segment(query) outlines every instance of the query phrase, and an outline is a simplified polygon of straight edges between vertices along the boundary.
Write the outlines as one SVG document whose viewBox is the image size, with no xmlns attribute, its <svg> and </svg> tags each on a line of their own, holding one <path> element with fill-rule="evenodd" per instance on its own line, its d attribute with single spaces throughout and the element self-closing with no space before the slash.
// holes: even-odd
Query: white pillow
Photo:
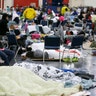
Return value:
<svg viewBox="0 0 96 96">
<path fill-rule="evenodd" d="M 47 34 L 51 31 L 49 27 L 47 26 L 43 26 L 43 30 L 45 34 Z"/>
<path fill-rule="evenodd" d="M 28 25 L 27 29 L 28 29 L 29 32 L 36 31 L 37 31 L 36 26 L 37 25 Z"/>
</svg>

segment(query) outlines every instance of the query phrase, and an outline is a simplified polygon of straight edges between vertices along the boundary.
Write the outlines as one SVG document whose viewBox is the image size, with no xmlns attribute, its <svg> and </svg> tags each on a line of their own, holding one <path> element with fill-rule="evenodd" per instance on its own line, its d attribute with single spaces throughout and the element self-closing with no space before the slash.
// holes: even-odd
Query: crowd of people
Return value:
<svg viewBox="0 0 96 96">
<path fill-rule="evenodd" d="M 37 8 L 33 6 L 22 7 L 18 7 L 18 5 L 16 8 L 12 7 L 10 9 L 7 5 L 7 10 L 6 12 L 2 12 L 2 17 L 0 20 L 0 58 L 5 62 L 0 62 L 0 66 L 7 66 L 12 65 L 11 62 L 15 57 L 16 59 L 17 51 L 19 56 L 24 56 L 20 54 L 24 53 L 22 52 L 26 53 L 26 57 L 29 58 L 37 58 L 35 59 L 43 58 L 43 51 L 38 49 L 42 49 L 43 46 L 44 48 L 44 37 L 47 35 L 55 35 L 60 37 L 61 43 L 60 41 L 61 48 L 58 52 L 58 50 L 53 50 L 48 53 L 48 51 L 45 52 L 45 59 L 50 59 L 50 60 L 54 59 L 54 60 L 58 58 L 57 54 L 59 51 L 61 52 L 68 57 L 70 53 L 77 57 L 78 60 L 81 55 L 82 55 L 81 51 L 72 49 L 73 50 L 67 52 L 61 51 L 67 46 L 62 46 L 63 44 L 70 45 L 71 41 L 71 39 L 75 36 L 80 35 L 84 36 L 85 43 L 86 41 L 87 40 L 94 41 L 94 34 L 96 34 L 96 8 L 88 7 L 83 7 L 71 8 L 65 5 L 61 8 L 60 12 L 56 13 L 50 7 L 49 9 L 43 8 Z M 68 69 L 64 71 L 62 68 L 60 69 L 52 67 L 45 66 L 45 64 L 37 64 L 33 63 L 30 61 L 24 61 L 20 62 L 16 62 L 12 67 L 1 67 L 1 73 L 3 77 L 2 81 L 4 81 L 4 76 L 12 73 L 11 75 L 17 76 L 17 70 L 19 74 L 22 68 L 19 67 L 23 67 L 27 69 L 28 69 L 28 76 L 29 76 L 31 81 L 36 81 L 36 84 L 37 85 L 41 88 L 39 83 L 37 83 L 38 80 L 41 80 L 40 78 L 43 78 L 43 82 L 47 81 L 48 80 L 55 81 L 61 84 L 63 81 L 63 86 L 61 87 L 69 88 L 67 87 L 72 88 L 72 86 L 76 85 L 76 87 L 79 83 L 80 87 L 76 88 L 78 89 L 79 88 L 81 93 L 81 88 L 89 90 L 88 89 L 96 87 L 95 80 L 94 79 L 94 75 L 87 74 L 80 69 L 80 74 L 78 70 L 74 70 Z M 18 45 L 17 45 L 15 49 L 14 45 L 10 45 L 8 41 L 8 35 L 14 35 Z M 75 90 L 69 91 L 65 90 L 65 94 L 69 94 L 68 96 L 72 93 L 73 94 L 74 93 L 73 91 Z M 87 96 L 86 94 L 90 95 L 90 93 L 85 92 L 81 95 Z M 31 89 L 28 87 L 35 84 L 34 82 L 30 83 L 27 88 Z M 6 68 L 7 68 L 8 72 L 8 74 L 7 73 L 3 74 L 6 70 Z M 27 92 L 30 96 L 30 92 L 27 89 L 26 94 Z M 71 36 L 73 37 L 72 38 L 66 38 L 67 36 Z M 33 73 L 33 71 L 36 75 L 34 79 Z M 44 94 L 44 95 L 48 94 L 47 91 L 50 92 L 47 90 Z M 66 58 L 62 58 L 62 59 L 65 63 L 64 59 L 68 60 Z M 26 78 L 26 74 L 25 75 L 21 75 L 25 77 L 24 81 Z M 18 46 L 21 47 L 18 52 Z M 69 61 L 72 61 L 74 58 L 71 60 L 69 57 Z M 40 79 L 36 78 L 38 75 Z M 22 72 L 25 70 L 25 74 L 27 71 L 25 69 Z M 16 70 L 12 70 L 12 69 L 16 68 Z M 16 77 L 15 79 L 13 80 L 17 81 Z M 10 41 L 13 42 L 13 39 Z M 5 47 L 4 43 L 5 44 L 7 45 Z M 31 73 L 33 77 L 31 77 Z M 11 93 L 17 94 L 18 92 L 16 93 Z M 52 52 L 52 55 L 48 55 L 51 54 Z M 56 55 L 53 57 L 51 56 Z M 24 91 L 23 93 L 20 94 L 24 94 Z M 31 69 L 32 73 L 30 71 Z M 45 86 L 41 87 L 44 88 L 44 87 Z M 35 93 L 38 94 L 38 93 L 39 92 Z M 53 92 L 49 93 L 52 94 L 52 93 Z M 76 57 L 75 60 L 76 62 Z M 53 86 L 49 87 L 50 88 Z M 75 96 L 75 95 L 71 95 L 74 96 Z"/>
<path fill-rule="evenodd" d="M 27 48 L 29 43 L 32 44 L 32 41 L 31 43 L 27 40 L 27 36 L 31 35 L 29 34 L 22 35 L 22 32 L 20 31 L 24 30 L 26 34 L 27 33 L 29 32 L 30 33 L 28 29 L 29 28 L 28 25 L 36 25 L 36 30 L 32 30 L 32 27 L 31 29 L 31 33 L 35 33 L 41 30 L 37 30 L 39 25 L 40 25 L 42 20 L 48 21 L 48 24 L 46 28 L 45 26 L 45 30 L 47 27 L 48 31 L 47 33 L 45 31 L 44 35 L 45 33 L 44 37 L 47 34 L 47 35 L 53 31 L 52 35 L 56 35 L 60 36 L 61 40 L 62 43 L 60 44 L 64 43 L 68 44 L 70 41 L 64 38 L 64 35 L 73 35 L 75 34 L 73 30 L 72 29 L 76 23 L 81 24 L 83 25 L 81 30 L 77 30 L 77 35 L 84 35 L 85 37 L 87 30 L 88 32 L 87 27 L 88 27 L 87 24 L 89 24 L 91 25 L 90 32 L 87 33 L 89 33 L 88 36 L 91 32 L 92 39 L 94 40 L 94 34 L 96 34 L 96 18 L 93 18 L 94 15 L 96 15 L 96 8 L 91 7 L 87 7 L 69 8 L 68 6 L 64 5 L 61 9 L 59 13 L 55 13 L 50 7 L 49 9 L 43 8 L 37 8 L 33 6 L 22 7 L 18 7 L 18 5 L 16 8 L 12 7 L 10 9 L 7 5 L 7 9 L 6 13 L 2 13 L 2 17 L 0 21 L 0 41 L 2 41 L 2 38 L 6 37 L 6 35 L 9 31 L 9 33 L 14 33 L 16 36 L 17 41 L 19 45 L 26 49 Z M 4 65 L 10 65 L 10 61 L 14 58 L 15 54 L 16 53 L 12 50 L 7 48 L 2 47 L 0 43 L 0 56 L 4 61 Z M 58 33 L 56 33 L 57 30 L 55 30 L 56 26 L 58 30 L 59 28 Z M 43 30 L 44 32 L 44 29 Z"/>
</svg>

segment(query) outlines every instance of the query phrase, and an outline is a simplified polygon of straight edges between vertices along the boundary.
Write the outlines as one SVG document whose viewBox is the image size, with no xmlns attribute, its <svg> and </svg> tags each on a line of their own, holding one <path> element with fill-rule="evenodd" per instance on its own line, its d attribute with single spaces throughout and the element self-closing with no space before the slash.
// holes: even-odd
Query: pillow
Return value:
<svg viewBox="0 0 96 96">
<path fill-rule="evenodd" d="M 51 31 L 49 27 L 47 26 L 43 26 L 43 30 L 45 34 L 47 34 Z"/>
<path fill-rule="evenodd" d="M 36 31 L 37 31 L 36 26 L 37 25 L 28 25 L 27 29 L 28 29 L 29 32 Z"/>
</svg>

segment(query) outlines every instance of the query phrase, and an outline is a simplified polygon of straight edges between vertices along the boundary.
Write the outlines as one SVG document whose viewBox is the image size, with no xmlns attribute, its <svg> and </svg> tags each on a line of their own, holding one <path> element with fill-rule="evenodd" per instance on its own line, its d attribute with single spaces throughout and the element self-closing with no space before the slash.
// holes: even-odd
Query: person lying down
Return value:
<svg viewBox="0 0 96 96">
<path fill-rule="evenodd" d="M 29 51 L 26 53 L 26 57 L 31 58 L 42 59 L 43 57 L 43 51 L 39 50 L 34 50 L 36 51 Z M 49 59 L 49 55 L 46 51 L 45 53 L 44 51 L 45 59 Z"/>
<path fill-rule="evenodd" d="M 32 51 L 32 47 L 30 51 L 30 48 L 28 48 L 27 52 L 21 54 L 22 59 L 28 59 L 26 58 L 35 59 L 43 59 L 43 51 L 39 49 L 33 50 Z M 58 57 L 59 53 L 58 55 L 59 52 L 56 50 L 48 50 L 44 52 L 45 57 L 44 55 L 45 60 L 46 59 L 48 59 L 53 60 L 51 59 L 55 60 L 53 59 L 59 59 L 59 55 Z M 73 57 L 80 58 L 81 55 L 79 51 L 77 50 L 73 50 L 75 49 L 71 50 L 70 51 L 70 55 L 66 50 L 62 59 L 69 57 L 72 58 L 72 57 L 75 58 Z M 62 52 L 61 55 L 62 57 Z M 71 57 L 71 55 L 72 55 L 72 56 Z"/>
</svg>

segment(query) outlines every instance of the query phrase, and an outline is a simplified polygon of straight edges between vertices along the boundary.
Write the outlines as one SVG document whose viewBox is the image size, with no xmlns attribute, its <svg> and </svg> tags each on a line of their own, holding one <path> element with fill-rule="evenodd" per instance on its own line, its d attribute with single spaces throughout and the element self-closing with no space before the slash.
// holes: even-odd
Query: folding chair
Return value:
<svg viewBox="0 0 96 96">
<path fill-rule="evenodd" d="M 59 50 L 60 48 L 60 37 L 55 36 L 51 35 L 53 36 L 45 36 L 44 40 L 44 44 L 43 55 L 43 63 L 45 60 L 44 52 L 46 48 L 48 50 L 54 49 L 52 50 Z M 61 64 L 60 50 L 59 53 L 59 60 Z"/>
<path fill-rule="evenodd" d="M 57 22 L 53 23 L 55 22 L 52 23 L 52 28 L 50 29 L 55 30 L 53 29 L 58 28 L 58 26 Z"/>
<path fill-rule="evenodd" d="M 15 54 L 14 58 L 16 58 L 17 54 L 20 49 L 20 47 L 17 42 L 16 35 L 12 33 L 7 33 L 8 44 L 8 48 L 12 48 L 14 46 L 16 50 L 15 49 Z"/>
<path fill-rule="evenodd" d="M 73 48 L 77 49 L 75 48 L 82 48 L 82 45 L 84 40 L 84 36 L 78 35 L 80 36 L 74 36 L 72 40 L 71 47 L 70 46 L 71 50 Z"/>
<path fill-rule="evenodd" d="M 41 20 L 40 24 L 43 26 L 48 26 L 48 20 Z"/>
<path fill-rule="evenodd" d="M 71 45 L 69 46 L 64 46 L 70 50 L 71 49 L 76 49 L 80 48 L 82 53 L 82 45 L 84 40 L 84 36 L 78 35 L 79 36 L 75 36 L 72 38 Z M 63 60 L 63 57 L 65 49 L 63 51 L 62 58 Z"/>
</svg>

